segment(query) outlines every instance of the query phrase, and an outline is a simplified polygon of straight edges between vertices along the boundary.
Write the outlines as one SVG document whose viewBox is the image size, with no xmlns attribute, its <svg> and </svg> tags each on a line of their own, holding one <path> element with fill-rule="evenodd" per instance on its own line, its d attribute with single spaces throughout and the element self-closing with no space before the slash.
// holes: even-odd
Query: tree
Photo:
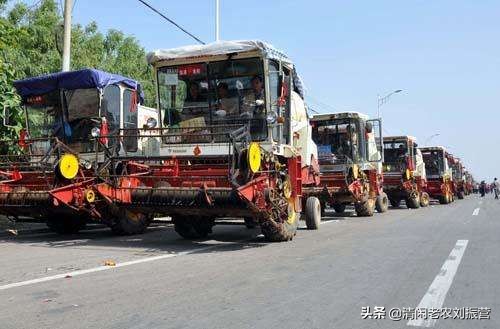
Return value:
<svg viewBox="0 0 500 329">
<path fill-rule="evenodd" d="M 61 61 L 62 18 L 55 0 L 41 0 L 38 5 L 30 7 L 23 3 L 16 3 L 10 10 L 6 10 L 9 0 L 0 0 L 0 107 L 8 106 L 20 116 L 19 98 L 11 85 L 14 80 L 60 71 Z M 72 27 L 72 69 L 79 69 L 87 67 L 100 69 L 119 74 L 138 80 L 141 84 L 145 93 L 146 105 L 152 106 L 154 102 L 154 89 L 151 70 L 146 61 L 146 53 L 135 38 L 128 36 L 117 30 L 109 30 L 105 35 L 98 31 L 97 23 L 93 22 L 85 26 L 77 24 Z M 0 131 L 2 138 L 13 136 L 20 127 L 13 129 L 7 129 L 3 127 Z"/>
</svg>

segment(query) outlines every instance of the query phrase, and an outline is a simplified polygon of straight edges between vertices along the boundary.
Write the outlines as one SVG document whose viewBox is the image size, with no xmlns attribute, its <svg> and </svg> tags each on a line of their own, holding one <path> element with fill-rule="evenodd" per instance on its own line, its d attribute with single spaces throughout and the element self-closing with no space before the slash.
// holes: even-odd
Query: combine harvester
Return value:
<svg viewBox="0 0 500 329">
<path fill-rule="evenodd" d="M 98 220 L 110 226 L 114 232 L 124 234 L 139 233 L 145 229 L 148 222 L 139 227 L 124 217 L 108 217 L 102 200 L 95 194 L 96 170 L 105 158 L 105 152 L 111 150 L 117 153 L 131 152 L 142 153 L 142 146 L 137 141 L 121 134 L 119 139 L 109 140 L 105 136 L 99 139 L 94 138 L 103 132 L 107 135 L 117 135 L 122 128 L 135 129 L 147 124 L 152 125 L 157 121 L 158 111 L 138 105 L 141 98 L 139 84 L 134 80 L 113 74 L 91 69 L 57 73 L 16 81 L 14 85 L 22 99 L 25 121 L 18 140 L 1 141 L 3 150 L 10 146 L 11 153 L 0 157 L 0 213 L 15 218 L 23 216 L 46 222 L 50 229 L 58 233 L 75 233 L 84 227 L 88 221 Z M 9 126 L 9 110 L 4 108 L 4 125 Z"/>
<path fill-rule="evenodd" d="M 162 125 L 157 129 L 146 129 L 135 137 L 141 138 L 148 133 L 150 141 L 158 141 L 162 144 L 156 151 L 145 156 L 132 154 L 118 155 L 108 152 L 106 161 L 98 172 L 110 172 L 107 182 L 96 186 L 98 194 L 108 201 L 110 211 L 116 215 L 125 212 L 139 218 L 146 218 L 156 214 L 171 216 L 177 233 L 187 239 L 205 238 L 211 232 L 216 219 L 243 218 L 248 226 L 259 225 L 265 237 L 271 241 L 286 241 L 294 238 L 302 209 L 302 188 L 319 184 L 316 146 L 312 141 L 301 82 L 290 59 L 266 43 L 258 41 L 224 41 L 211 44 L 191 46 L 153 52 L 148 55 L 149 63 L 153 65 L 157 79 L 158 104 Z M 309 202 L 310 207 L 318 205 L 308 213 L 318 213 L 319 203 Z"/>
<path fill-rule="evenodd" d="M 381 128 L 381 119 L 369 120 L 366 115 L 355 112 L 347 112 L 345 113 L 325 114 L 315 115 L 310 122 L 313 127 L 313 138 L 318 147 L 321 183 L 319 187 L 306 188 L 307 194 L 319 198 L 322 211 L 329 205 L 338 213 L 343 213 L 347 204 L 354 204 L 355 210 L 358 216 L 372 216 L 375 210 L 385 212 L 388 208 L 388 198 L 383 189 L 383 177 L 382 173 L 383 151 Z M 315 228 L 316 222 L 310 222 L 307 227 Z"/>
<path fill-rule="evenodd" d="M 465 171 L 465 195 L 469 195 L 473 193 L 474 187 L 474 180 L 472 174 L 466 170 Z"/>
<path fill-rule="evenodd" d="M 384 190 L 387 194 L 391 205 L 396 208 L 400 206 L 401 200 L 405 200 L 407 207 L 413 209 L 421 207 L 427 207 L 429 204 L 429 195 L 425 192 L 427 185 L 425 166 L 421 152 L 418 148 L 415 137 L 409 136 L 392 136 L 388 137 L 384 137 Z"/>
<path fill-rule="evenodd" d="M 466 183 L 465 170 L 463 165 L 460 159 L 450 154 L 449 153 L 448 160 L 451 165 L 453 184 L 453 188 L 454 196 L 460 199 L 464 199 L 466 193 Z"/>
<path fill-rule="evenodd" d="M 420 148 L 422 153 L 426 169 L 427 177 L 427 192 L 431 198 L 436 199 L 442 204 L 447 204 L 453 202 L 454 200 L 452 173 L 448 159 L 448 153 L 444 147 L 438 146 L 433 147 L 426 147 Z"/>
</svg>

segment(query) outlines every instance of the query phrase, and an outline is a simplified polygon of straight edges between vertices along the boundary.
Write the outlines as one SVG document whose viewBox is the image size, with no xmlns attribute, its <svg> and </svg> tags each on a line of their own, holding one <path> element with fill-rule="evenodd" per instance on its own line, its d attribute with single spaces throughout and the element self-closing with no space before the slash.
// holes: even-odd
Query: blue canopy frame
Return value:
<svg viewBox="0 0 500 329">
<path fill-rule="evenodd" d="M 143 100 L 143 94 L 139 83 L 135 80 L 111 73 L 95 69 L 82 69 L 82 70 L 63 72 L 59 72 L 21 80 L 14 81 L 14 87 L 25 102 L 29 97 L 43 95 L 58 90 L 90 89 L 91 88 L 102 89 L 109 85 L 123 84 L 130 88 L 138 91 L 139 97 L 142 104 Z"/>
</svg>

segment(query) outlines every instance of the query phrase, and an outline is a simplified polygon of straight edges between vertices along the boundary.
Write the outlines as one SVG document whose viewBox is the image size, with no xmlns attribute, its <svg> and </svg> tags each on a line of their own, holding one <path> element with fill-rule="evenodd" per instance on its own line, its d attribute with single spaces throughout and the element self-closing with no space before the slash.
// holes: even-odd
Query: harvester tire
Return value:
<svg viewBox="0 0 500 329">
<path fill-rule="evenodd" d="M 401 200 L 399 199 L 391 199 L 393 198 L 389 199 L 389 201 L 392 207 L 395 208 L 399 208 L 400 206 Z"/>
<path fill-rule="evenodd" d="M 110 227 L 112 231 L 115 235 L 131 235 L 140 234 L 144 233 L 152 221 L 152 216 L 149 216 L 142 213 L 137 213 L 124 209 L 120 211 L 120 216 L 113 218 Z"/>
<path fill-rule="evenodd" d="M 459 191 L 457 194 L 458 199 L 464 199 L 464 192 L 463 191 Z"/>
<path fill-rule="evenodd" d="M 210 232 L 212 234 L 213 221 L 209 219 L 202 217 L 196 217 L 192 218 L 184 217 L 178 216 L 180 217 L 173 217 L 174 227 L 175 231 L 182 237 L 189 240 L 200 239 L 206 238 Z"/>
<path fill-rule="evenodd" d="M 316 197 L 308 197 L 306 202 L 305 213 L 305 217 L 306 225 L 307 229 L 312 230 L 318 230 L 321 222 L 321 217 L 322 209 L 321 204 L 318 198 Z"/>
<path fill-rule="evenodd" d="M 344 213 L 345 211 L 346 205 L 344 204 L 333 204 L 332 206 L 335 212 L 338 213 Z"/>
<path fill-rule="evenodd" d="M 429 193 L 423 192 L 421 195 L 420 199 L 420 203 L 421 207 L 425 207 L 429 206 L 430 202 L 430 198 L 428 194 Z"/>
<path fill-rule="evenodd" d="M 369 199 L 363 202 L 357 202 L 354 204 L 356 213 L 358 217 L 370 217 L 374 215 L 375 210 L 375 206 L 376 200 L 372 198 L 369 198 Z"/>
<path fill-rule="evenodd" d="M 378 197 L 377 195 L 376 204 L 376 208 L 377 212 L 382 213 L 387 211 L 389 206 L 389 201 L 386 193 L 384 192 L 382 192 Z"/>
<path fill-rule="evenodd" d="M 416 195 L 410 195 L 406 200 L 406 204 L 407 208 L 412 209 L 416 209 L 420 208 L 420 201 L 418 195 L 414 194 Z"/>
<path fill-rule="evenodd" d="M 61 218 L 47 219 L 46 224 L 49 229 L 58 234 L 64 235 L 69 234 L 75 234 L 86 227 L 86 219 L 79 217 L 74 218 L 65 217 Z"/>
<path fill-rule="evenodd" d="M 246 217 L 245 216 L 244 221 L 246 228 L 251 229 L 252 229 L 256 228 L 257 224 L 257 222 L 251 217 Z"/>
<path fill-rule="evenodd" d="M 441 195 L 443 196 L 439 196 L 439 203 L 442 204 L 448 204 L 449 202 L 448 195 Z"/>
<path fill-rule="evenodd" d="M 293 203 L 288 205 L 286 214 L 289 219 L 284 221 L 279 219 L 279 214 L 275 213 L 272 214 L 272 218 L 266 220 L 260 224 L 262 233 L 268 241 L 273 242 L 281 242 L 288 241 L 292 240 L 296 233 L 300 216 L 300 214 L 296 213 L 294 208 Z"/>
</svg>

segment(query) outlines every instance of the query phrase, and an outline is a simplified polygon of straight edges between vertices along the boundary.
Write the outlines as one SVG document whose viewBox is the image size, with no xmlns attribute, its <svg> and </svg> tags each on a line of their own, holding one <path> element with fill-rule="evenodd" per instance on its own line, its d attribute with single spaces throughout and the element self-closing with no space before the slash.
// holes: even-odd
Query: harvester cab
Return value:
<svg viewBox="0 0 500 329">
<path fill-rule="evenodd" d="M 438 200 L 442 204 L 447 204 L 453 201 L 454 199 L 453 191 L 452 170 L 449 163 L 446 148 L 439 146 L 434 147 L 426 147 L 420 148 L 424 160 L 427 176 L 427 187 L 426 191 L 430 197 Z"/>
<path fill-rule="evenodd" d="M 155 51 L 148 55 L 149 63 L 153 65 L 157 78 L 158 104 L 162 126 L 155 131 L 162 142 L 158 152 L 141 158 L 133 156 L 110 159 L 110 163 L 121 160 L 122 168 L 134 168 L 126 172 L 117 172 L 112 191 L 105 192 L 117 204 L 133 213 L 141 215 L 157 213 L 172 217 L 176 231 L 185 238 L 202 238 L 211 232 L 216 218 L 243 217 L 248 227 L 259 225 L 266 238 L 273 241 L 291 240 L 295 234 L 301 208 L 302 185 L 318 183 L 318 173 L 313 170 L 317 160 L 316 147 L 311 138 L 311 132 L 304 102 L 302 84 L 293 64 L 288 57 L 268 44 L 258 41 L 224 41 L 210 44 Z M 119 189 L 130 193 L 131 199 L 117 197 Z"/>
<path fill-rule="evenodd" d="M 422 155 L 416 142 L 416 138 L 411 136 L 392 136 L 384 138 L 384 190 L 387 194 L 390 202 L 393 207 L 399 207 L 401 200 L 405 200 L 407 207 L 415 209 L 421 206 L 425 207 L 429 205 L 429 195 L 425 192 L 426 184 L 426 173 Z"/>
<path fill-rule="evenodd" d="M 140 105 L 142 98 L 139 85 L 136 81 L 114 74 L 92 69 L 85 69 L 76 71 L 62 72 L 15 81 L 14 86 L 21 97 L 24 110 L 24 121 L 17 141 L 3 141 L 4 145 L 11 144 L 11 151 L 2 157 L 0 173 L 3 179 L 0 183 L 0 213 L 14 217 L 27 216 L 46 221 L 49 227 L 60 233 L 72 233 L 82 227 L 89 218 L 99 218 L 100 214 L 95 207 L 96 197 L 91 188 L 95 182 L 95 171 L 104 158 L 105 151 L 110 147 L 107 135 L 117 134 L 121 128 L 135 128 L 158 120 L 157 111 Z M 120 153 L 119 149 L 141 151 L 140 146 L 123 134 L 113 149 Z M 11 125 L 9 111 L 4 108 L 4 124 Z"/>
<path fill-rule="evenodd" d="M 332 206 L 336 212 L 344 212 L 346 205 L 353 202 L 358 216 L 372 216 L 376 208 L 380 212 L 386 211 L 388 207 L 388 199 L 382 188 L 383 177 L 382 173 L 383 153 L 381 119 L 369 119 L 366 115 L 355 112 L 325 114 L 315 115 L 312 120 L 313 132 L 313 139 L 318 146 L 319 161 L 320 167 L 321 189 L 320 198 L 323 209 L 327 204 Z"/>
</svg>

